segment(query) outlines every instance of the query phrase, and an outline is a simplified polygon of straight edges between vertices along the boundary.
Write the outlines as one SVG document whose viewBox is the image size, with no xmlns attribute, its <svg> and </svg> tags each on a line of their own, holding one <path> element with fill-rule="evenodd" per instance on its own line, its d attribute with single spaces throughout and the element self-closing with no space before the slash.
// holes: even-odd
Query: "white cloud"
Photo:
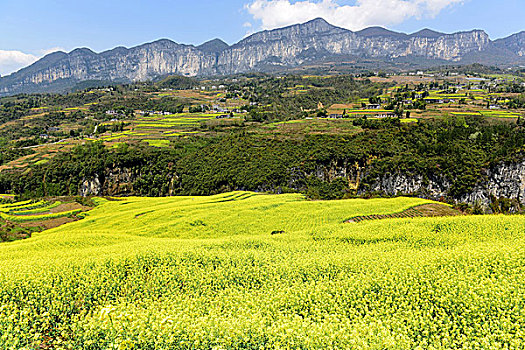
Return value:
<svg viewBox="0 0 525 350">
<path fill-rule="evenodd" d="M 465 0 L 356 0 L 355 5 L 341 5 L 335 0 L 324 0 L 320 1 L 306 0 L 293 2 L 289 0 L 255 0 L 244 7 L 256 20 L 261 21 L 262 29 L 271 29 L 308 21 L 321 16 L 331 24 L 352 30 L 359 30 L 369 26 L 387 26 L 401 23 L 410 18 L 434 17 L 447 7 L 457 4 L 461 4 Z"/>
<path fill-rule="evenodd" d="M 58 51 L 67 52 L 67 50 L 65 48 L 61 47 L 52 47 L 54 48 L 44 49 L 39 51 L 39 53 L 43 56 L 47 55 L 48 54 L 53 53 Z"/>
<path fill-rule="evenodd" d="M 20 51 L 14 51 L 0 50 L 0 75 L 4 76 L 13 72 L 21 68 L 29 65 L 35 62 L 39 58 L 36 56 L 31 54 L 27 54 Z"/>
<path fill-rule="evenodd" d="M 39 51 L 40 55 L 36 55 L 25 53 L 20 51 L 12 50 L 0 50 L 0 75 L 5 76 L 12 73 L 17 71 L 20 69 L 30 65 L 35 62 L 42 57 L 50 53 L 58 51 L 65 51 L 65 49 L 58 47 L 48 49 L 44 49 Z"/>
</svg>

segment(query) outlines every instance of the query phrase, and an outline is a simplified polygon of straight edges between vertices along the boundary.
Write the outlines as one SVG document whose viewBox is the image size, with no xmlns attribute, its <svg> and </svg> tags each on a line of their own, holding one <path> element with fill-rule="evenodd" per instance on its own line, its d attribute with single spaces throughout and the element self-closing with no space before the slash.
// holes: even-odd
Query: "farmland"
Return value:
<svg viewBox="0 0 525 350">
<path fill-rule="evenodd" d="M 78 220 L 85 211 L 91 208 L 81 204 L 70 198 L 50 201 L 44 200 L 30 200 L 15 202 L 13 196 L 2 195 L 0 198 L 4 200 L 0 203 L 0 242 L 9 241 L 31 237 L 33 233 L 60 226 L 64 224 Z"/>
<path fill-rule="evenodd" d="M 0 130 L 5 140 L 0 140 L 0 147 L 8 149 L 0 159 L 0 170 L 23 169 L 47 162 L 58 153 L 89 142 L 100 142 L 111 148 L 121 143 L 148 145 L 154 147 L 164 147 L 180 139 L 210 137 L 239 133 L 299 138 L 312 134 L 351 135 L 362 131 L 361 119 L 375 120 L 393 118 L 407 124 L 476 116 L 489 121 L 519 124 L 525 112 L 523 97 L 523 76 L 506 74 L 480 75 L 479 80 L 473 80 L 467 75 L 449 76 L 430 71 L 425 77 L 395 75 L 389 78 L 340 76 L 289 76 L 285 77 L 257 76 L 226 77 L 212 80 L 200 80 L 177 77 L 170 77 L 156 83 L 146 83 L 89 89 L 64 95 L 35 95 L 8 97 L 0 100 Z"/>
<path fill-rule="evenodd" d="M 523 303 L 524 218 L 520 216 L 478 216 L 391 218 L 348 224 L 346 220 L 356 216 L 389 215 L 434 202 L 415 198 L 327 201 L 308 201 L 300 194 L 265 195 L 248 192 L 235 192 L 207 197 L 98 199 L 96 208 L 84 214 L 85 219 L 33 235 L 30 239 L 0 245 L 0 300 L 0 347 L 5 349 L 34 348 L 79 349 L 146 349 L 347 348 L 378 349 L 523 348 L 525 311 Z"/>
</svg>

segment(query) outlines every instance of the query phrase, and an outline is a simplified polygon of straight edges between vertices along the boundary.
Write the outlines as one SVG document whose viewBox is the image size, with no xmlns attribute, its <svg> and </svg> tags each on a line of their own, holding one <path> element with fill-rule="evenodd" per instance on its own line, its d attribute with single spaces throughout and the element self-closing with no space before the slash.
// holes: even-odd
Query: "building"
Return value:
<svg viewBox="0 0 525 350">
<path fill-rule="evenodd" d="M 383 112 L 385 113 L 380 113 L 374 116 L 376 118 L 393 118 L 397 117 L 397 115 L 391 112 Z"/>
<path fill-rule="evenodd" d="M 425 98 L 424 101 L 428 103 L 442 104 L 449 103 L 455 103 L 456 101 L 452 99 L 446 99 L 429 98 Z"/>
</svg>

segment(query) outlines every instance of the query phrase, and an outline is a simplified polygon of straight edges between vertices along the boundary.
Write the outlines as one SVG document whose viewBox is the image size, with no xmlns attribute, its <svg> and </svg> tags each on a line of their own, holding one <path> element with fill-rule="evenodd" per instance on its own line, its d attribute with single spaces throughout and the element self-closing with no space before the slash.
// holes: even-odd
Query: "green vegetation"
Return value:
<svg viewBox="0 0 525 350">
<path fill-rule="evenodd" d="M 525 336 L 523 298 L 524 220 L 522 216 L 482 216 L 439 218 L 389 219 L 348 224 L 343 221 L 358 215 L 392 214 L 429 201 L 411 198 L 329 201 L 305 201 L 301 195 L 259 195 L 243 191 L 209 197 L 131 198 L 114 201 L 99 200 L 100 205 L 80 221 L 35 235 L 30 239 L 0 246 L 0 326 L 0 348 L 125 349 L 146 349 L 349 348 L 378 349 L 523 348 Z"/>
<path fill-rule="evenodd" d="M 325 76 L 286 75 L 282 77 L 259 74 L 242 75 L 208 80 L 179 77 L 169 77 L 162 81 L 105 87 L 93 87 L 64 95 L 50 94 L 22 95 L 0 98 L 0 170 L 26 169 L 34 165 L 43 165 L 57 154 L 89 141 L 101 141 L 110 148 L 119 143 L 140 144 L 147 140 L 161 140 L 165 144 L 181 138 L 227 136 L 231 134 L 247 134 L 280 139 L 317 134 L 344 136 L 359 133 L 362 129 L 377 128 L 378 122 L 362 123 L 358 119 L 366 117 L 372 121 L 397 115 L 402 123 L 429 122 L 449 116 L 480 116 L 488 120 L 500 119 L 505 122 L 522 126 L 521 120 L 525 112 L 523 78 L 519 72 L 501 72 L 474 66 L 471 70 L 457 70 L 454 66 L 430 72 L 424 81 L 415 76 L 372 74 Z M 470 76 L 461 74 L 474 74 L 480 80 L 469 80 Z M 394 122 L 391 127 L 398 128 Z"/>
<path fill-rule="evenodd" d="M 22 198 L 37 198 L 51 196 L 77 195 L 84 181 L 107 179 L 107 183 L 101 185 L 100 192 L 90 194 L 162 196 L 171 195 L 208 195 L 240 189 L 280 192 L 303 192 L 311 198 L 333 199 L 362 195 L 373 195 L 373 185 L 377 180 L 395 171 L 402 174 L 419 174 L 426 180 L 445 178 L 450 181 L 448 199 L 459 198 L 470 191 L 478 182 L 483 170 L 499 162 L 520 160 L 525 142 L 525 133 L 515 124 L 503 122 L 489 122 L 479 116 L 451 116 L 433 122 L 403 123 L 397 118 L 373 119 L 360 118 L 353 121 L 355 133 L 338 135 L 283 135 L 277 138 L 272 135 L 235 133 L 223 136 L 195 136 L 167 141 L 148 139 L 156 147 L 122 144 L 114 148 L 108 148 L 100 143 L 89 144 L 58 154 L 47 163 L 32 166 L 31 171 L 15 170 L 0 173 L 0 192 L 18 193 Z M 343 168 L 351 170 L 357 167 L 366 168 L 366 174 L 357 185 L 354 176 L 325 176 L 318 173 L 336 172 Z M 118 186 L 105 176 L 110 172 L 128 174 L 130 180 Z M 300 125 L 304 123 L 288 123 L 272 126 L 276 128 Z"/>
<path fill-rule="evenodd" d="M 157 147 L 167 147 L 169 144 L 169 140 L 151 140 L 147 139 L 149 140 L 145 140 L 150 146 Z"/>
<path fill-rule="evenodd" d="M 522 72 L 500 71 L 474 66 L 437 69 L 426 77 L 378 74 L 318 76 L 287 75 L 282 77 L 254 74 L 203 80 L 173 76 L 158 82 L 92 88 L 63 95 L 47 94 L 0 97 L 0 194 L 0 218 L 0 349 L 86 349 L 90 350 L 215 349 L 525 349 L 524 267 L 525 219 L 522 215 L 463 216 L 478 212 L 506 213 L 523 211 L 522 203 L 502 190 L 480 206 L 465 199 L 496 165 L 522 163 L 525 149 L 525 90 Z M 399 180 L 422 184 L 410 197 L 378 198 L 393 193 L 378 185 Z M 445 188 L 435 196 L 427 192 L 431 186 Z M 439 203 L 415 197 L 439 197 Z"/>
<path fill-rule="evenodd" d="M 16 202 L 12 199 L 0 201 L 0 242 L 12 241 L 31 237 L 34 232 L 39 232 L 51 228 L 76 220 L 82 216 L 78 214 L 90 208 L 83 205 L 94 205 L 88 200 L 78 198 L 76 201 L 67 197 L 65 202 L 59 201 L 35 201 L 31 200 Z"/>
<path fill-rule="evenodd" d="M 54 219 L 64 217 L 71 217 L 83 211 L 80 209 L 76 209 L 74 210 L 66 211 L 58 213 L 45 214 L 39 215 L 12 215 L 0 213 L 0 218 L 6 221 L 17 223 L 40 221 Z"/>
<path fill-rule="evenodd" d="M 29 215 L 45 213 L 61 205 L 63 203 L 59 201 L 56 201 L 56 202 L 49 204 L 45 202 L 40 202 L 35 205 L 36 206 L 26 207 L 15 207 L 15 208 L 8 211 L 8 214 L 17 215 Z M 2 212 L 2 207 L 0 207 L 0 212 Z"/>
</svg>

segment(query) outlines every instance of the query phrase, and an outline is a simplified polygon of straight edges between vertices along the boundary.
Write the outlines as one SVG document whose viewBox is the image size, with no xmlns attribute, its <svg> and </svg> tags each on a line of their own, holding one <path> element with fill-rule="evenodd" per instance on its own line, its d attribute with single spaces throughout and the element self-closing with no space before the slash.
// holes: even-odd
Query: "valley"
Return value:
<svg viewBox="0 0 525 350">
<path fill-rule="evenodd" d="M 519 171 L 500 173 L 501 169 L 521 169 L 524 114 L 524 78 L 519 74 L 458 73 L 451 68 L 444 71 L 439 70 L 398 75 L 346 76 L 239 76 L 213 80 L 172 77 L 160 82 L 92 88 L 64 95 L 21 95 L 0 99 L 5 116 L 0 128 L 3 134 L 0 191 L 16 193 L 25 198 L 54 196 L 189 195 L 206 195 L 235 190 L 306 193 L 310 198 L 334 199 L 357 196 L 398 195 L 407 194 L 469 206 L 473 210 L 487 212 L 520 211 L 525 196 L 520 189 L 521 176 Z M 54 177 L 49 185 L 45 177 Z"/>
<path fill-rule="evenodd" d="M 254 0 L 239 2 L 88 2 L 7 2 L 0 5 L 0 85 L 0 350 L 138 350 L 357 349 L 368 350 L 525 349 L 525 32 L 518 32 L 524 9 L 515 3 L 475 1 L 322 1 Z M 480 21 L 487 30 L 444 32 L 427 28 L 467 28 Z M 408 34 L 378 26 L 393 28 L 426 28 Z M 232 45 L 218 38 L 202 43 L 205 38 L 227 35 Z M 167 35 L 193 44 L 182 44 L 163 38 Z"/>
</svg>

